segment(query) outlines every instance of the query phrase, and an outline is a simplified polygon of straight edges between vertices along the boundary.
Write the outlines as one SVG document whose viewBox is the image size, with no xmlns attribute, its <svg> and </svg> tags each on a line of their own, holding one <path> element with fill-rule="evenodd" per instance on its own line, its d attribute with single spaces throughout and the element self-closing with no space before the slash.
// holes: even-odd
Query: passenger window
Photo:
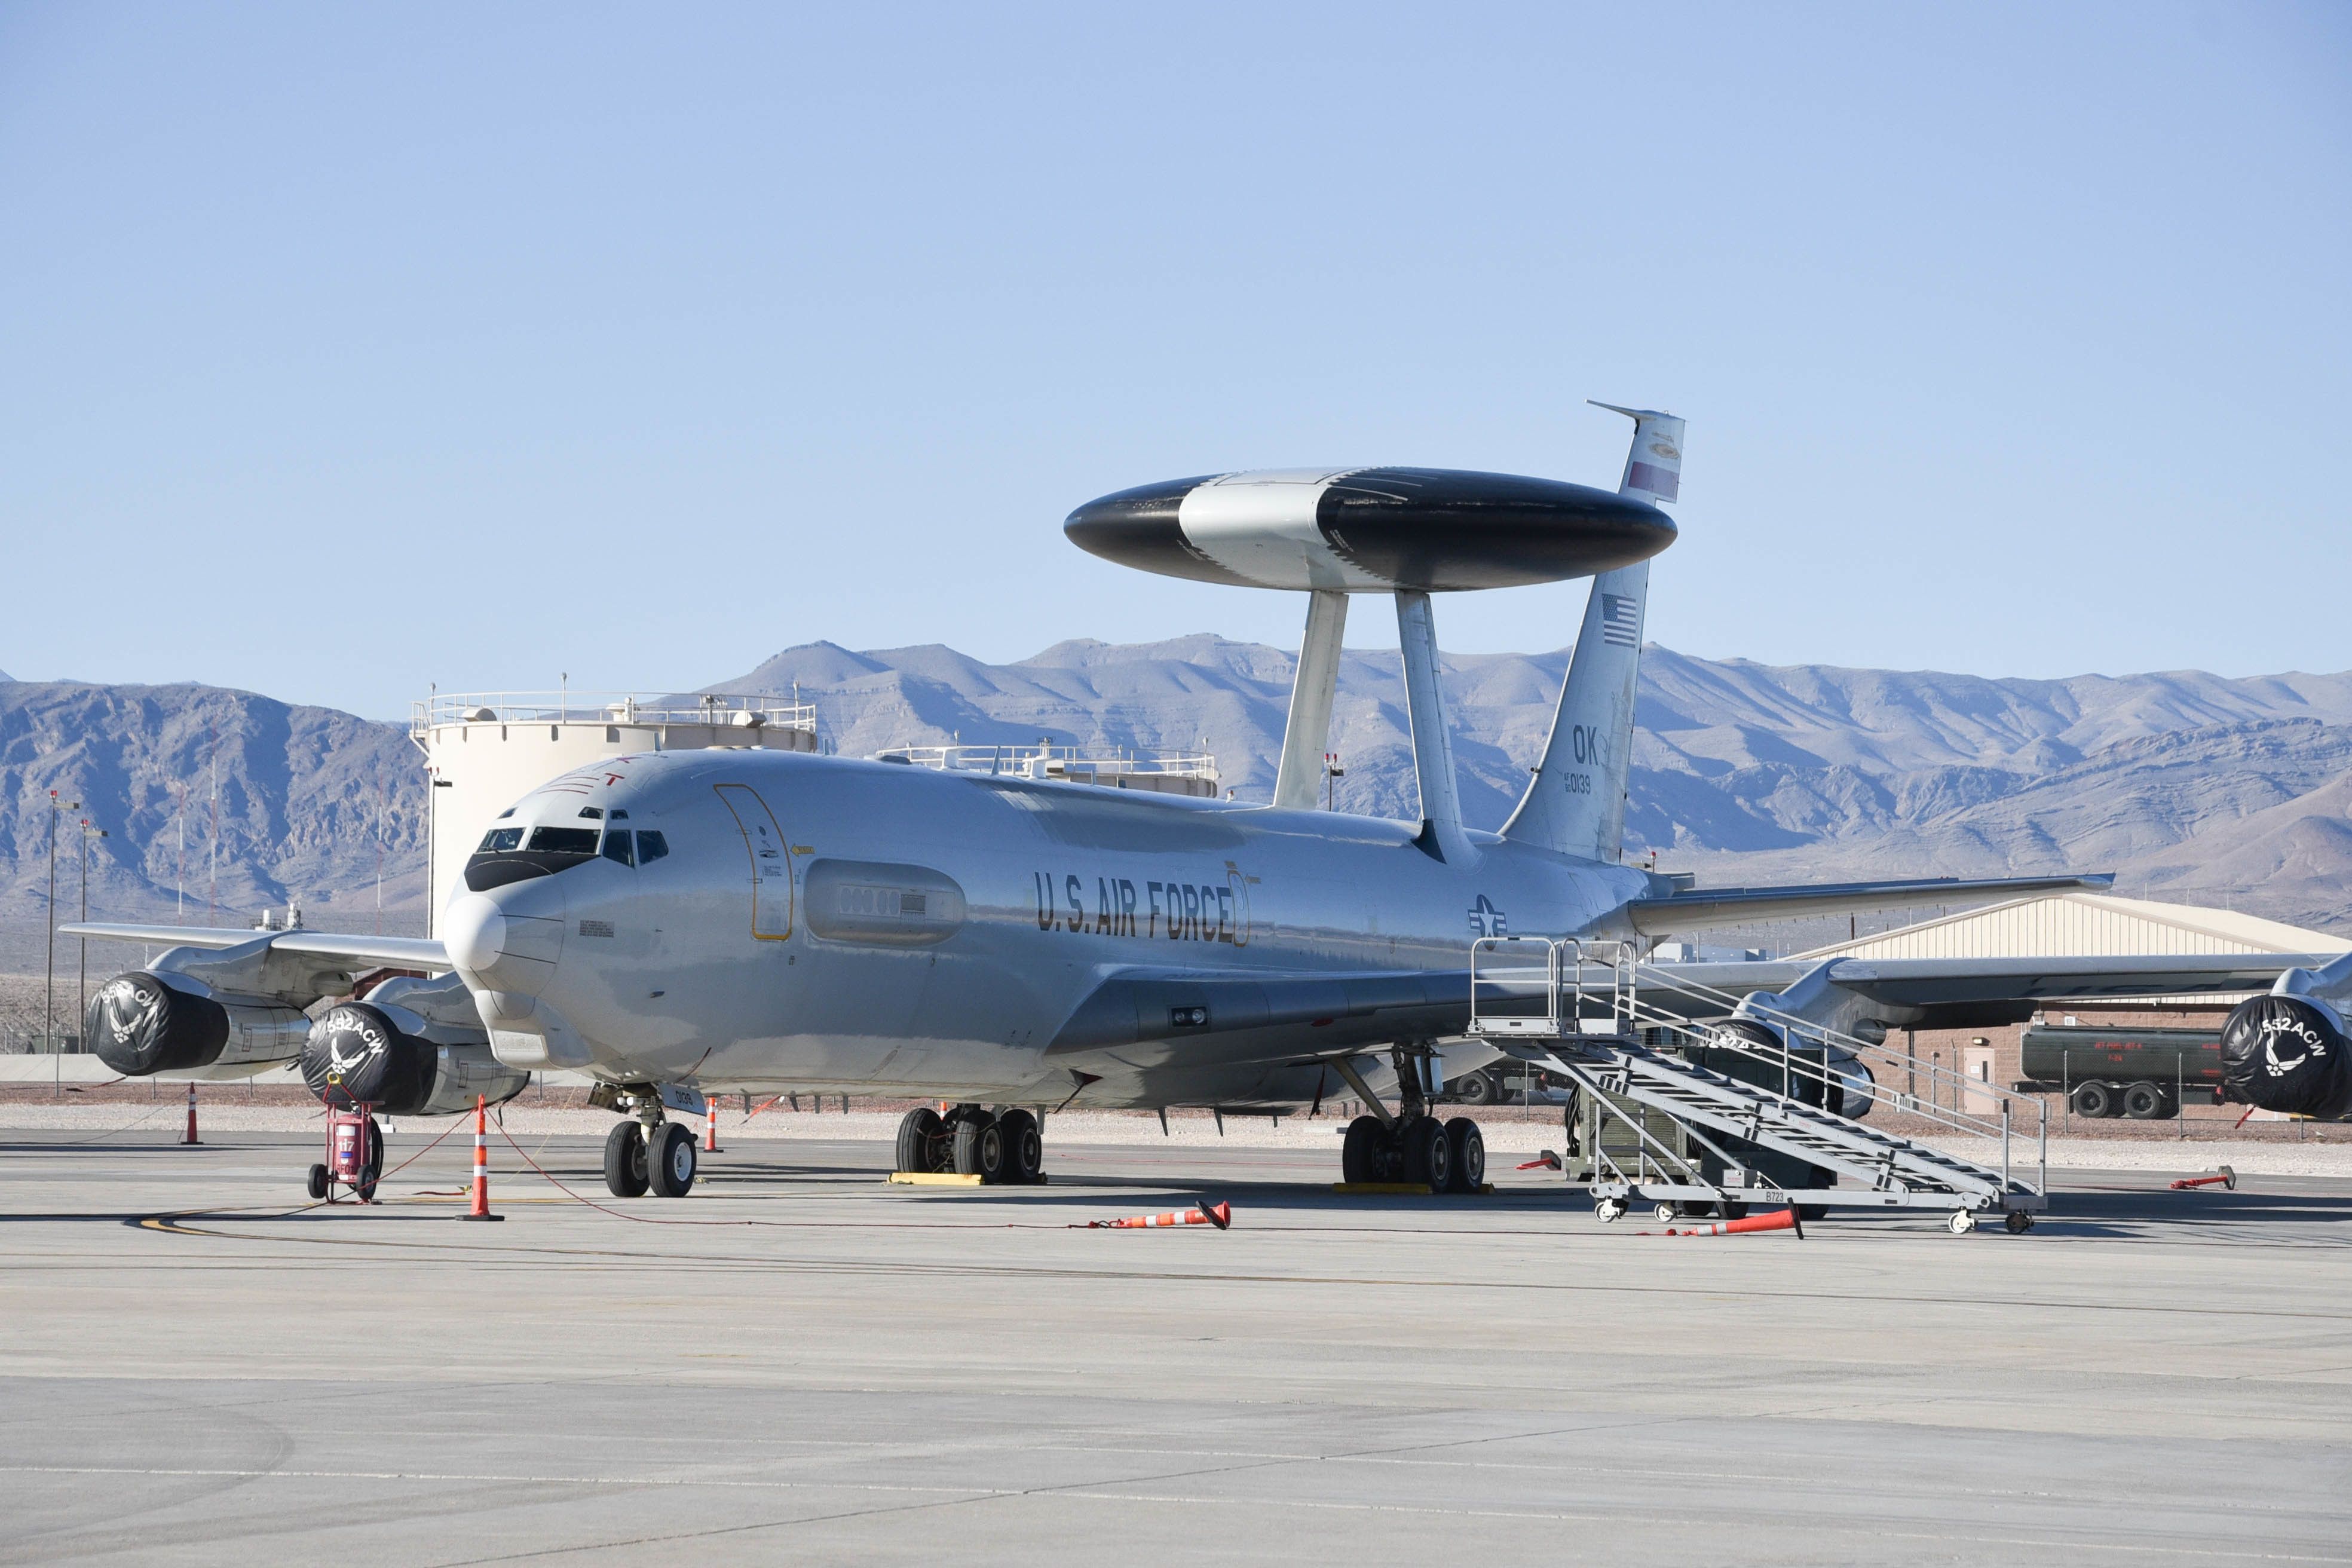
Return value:
<svg viewBox="0 0 2352 1568">
<path fill-rule="evenodd" d="M 602 851 L 603 857 L 625 866 L 634 866 L 635 862 L 631 851 L 631 835 L 627 829 L 608 829 L 604 835 Z"/>
<path fill-rule="evenodd" d="M 653 830 L 640 830 L 636 833 L 638 863 L 642 866 L 666 857 L 668 852 L 664 833 Z"/>
<path fill-rule="evenodd" d="M 519 827 L 494 829 L 488 834 L 479 847 L 478 853 L 509 852 L 518 849 L 521 844 L 525 829 Z"/>
<path fill-rule="evenodd" d="M 533 850 L 592 858 L 597 853 L 599 834 L 595 829 L 541 826 L 533 830 L 529 847 Z"/>
</svg>

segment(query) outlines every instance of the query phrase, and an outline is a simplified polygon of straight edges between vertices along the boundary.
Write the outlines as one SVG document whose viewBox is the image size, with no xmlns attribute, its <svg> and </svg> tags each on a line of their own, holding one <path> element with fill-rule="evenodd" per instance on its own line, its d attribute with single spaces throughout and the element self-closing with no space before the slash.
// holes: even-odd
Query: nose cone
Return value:
<svg viewBox="0 0 2352 1568">
<path fill-rule="evenodd" d="M 493 968 L 503 955 L 506 938 L 506 921 L 498 905 L 490 898 L 470 893 L 453 899 L 445 911 L 442 926 L 443 944 L 452 963 L 463 969 L 482 974 Z"/>
<path fill-rule="evenodd" d="M 535 997 L 545 987 L 561 952 L 564 927 L 559 892 L 549 909 L 534 909 L 528 906 L 551 904 L 548 896 L 530 892 L 531 884 L 517 884 L 513 897 L 501 888 L 496 894 L 461 893 L 445 908 L 440 927 L 443 943 L 452 963 L 481 988 Z"/>
</svg>

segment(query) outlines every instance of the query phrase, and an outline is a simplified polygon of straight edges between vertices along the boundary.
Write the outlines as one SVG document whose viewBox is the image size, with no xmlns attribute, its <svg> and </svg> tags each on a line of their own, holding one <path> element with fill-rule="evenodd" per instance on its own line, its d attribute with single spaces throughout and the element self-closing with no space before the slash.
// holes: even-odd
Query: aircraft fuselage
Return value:
<svg viewBox="0 0 2352 1568">
<path fill-rule="evenodd" d="M 1110 975 L 1139 968 L 1245 974 L 1463 970 L 1475 936 L 1601 931 L 1612 911 L 1651 889 L 1649 877 L 1475 834 L 1470 864 L 1442 862 L 1398 822 L 749 749 L 629 756 L 551 781 L 496 824 L 512 848 L 479 856 L 469 883 L 512 879 L 452 899 L 441 931 L 503 1058 L 519 1066 L 578 1066 L 609 1079 L 693 1082 L 707 1089 L 834 1089 L 997 1102 L 1060 1101 L 1086 1079 L 1078 1104 L 1289 1103 L 1315 1090 L 1318 1074 L 1271 1059 L 1263 1036 L 1238 1044 L 1214 1033 L 1048 1055 L 1072 1013 Z M 572 834 L 570 854 L 530 859 L 541 829 Z M 1299 1057 L 1321 1042 L 1305 1035 L 1279 1056 Z"/>
</svg>

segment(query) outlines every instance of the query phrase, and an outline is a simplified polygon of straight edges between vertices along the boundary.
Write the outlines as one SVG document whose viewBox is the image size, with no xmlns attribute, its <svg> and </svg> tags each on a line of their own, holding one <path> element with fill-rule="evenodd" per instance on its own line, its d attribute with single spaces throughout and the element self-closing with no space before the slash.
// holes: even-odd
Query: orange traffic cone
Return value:
<svg viewBox="0 0 2352 1568">
<path fill-rule="evenodd" d="M 706 1133 L 703 1150 L 707 1152 L 721 1152 L 717 1137 L 719 1110 L 718 1101 L 714 1098 L 707 1100 L 706 1123 Z"/>
<path fill-rule="evenodd" d="M 1680 1237 L 1699 1237 L 1791 1230 L 1801 1239 L 1803 1233 L 1796 1208 L 1790 1207 L 1759 1215 L 1750 1216 L 1698 1228 L 1685 1230 L 1670 1229 L 1661 1234 Z M 1641 1232 L 1644 1236 L 1661 1233 Z"/>
<path fill-rule="evenodd" d="M 1203 1202 L 1190 1211 L 1178 1211 L 1156 1215 L 1089 1222 L 1084 1226 L 1072 1225 L 1069 1228 L 1148 1228 L 1210 1224 L 1222 1231 L 1230 1227 L 1231 1213 L 1229 1202 L 1220 1202 L 1213 1206 Z"/>
<path fill-rule="evenodd" d="M 475 1132 L 473 1173 L 470 1211 L 459 1218 L 470 1221 L 502 1221 L 505 1216 L 489 1212 L 488 1170 L 486 1099 L 478 1095 L 477 1121 Z"/>
<path fill-rule="evenodd" d="M 190 1080 L 188 1087 L 185 1131 L 181 1142 L 184 1147 L 200 1144 L 197 1124 L 197 1097 L 195 1081 Z"/>
</svg>

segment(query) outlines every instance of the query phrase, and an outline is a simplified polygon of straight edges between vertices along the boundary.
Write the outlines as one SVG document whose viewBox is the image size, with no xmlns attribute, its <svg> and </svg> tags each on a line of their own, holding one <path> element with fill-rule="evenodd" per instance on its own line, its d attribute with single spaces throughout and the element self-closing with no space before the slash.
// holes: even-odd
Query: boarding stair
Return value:
<svg viewBox="0 0 2352 1568">
<path fill-rule="evenodd" d="M 2025 1180 L 2011 1160 L 2015 1129 L 2006 1099 L 1996 1118 L 1960 1109 L 1983 1089 L 1942 1067 L 1727 994 L 1717 994 L 1640 961 L 1627 943 L 1506 936 L 1473 943 L 1471 1032 L 1515 1058 L 1561 1074 L 1633 1140 L 1594 1140 L 1591 1192 L 1599 1215 L 1613 1220 L 1636 1202 L 1656 1202 L 1666 1214 L 1686 1205 L 1760 1204 L 1944 1209 L 1956 1233 L 1974 1228 L 1978 1214 L 2000 1213 L 2011 1231 L 2026 1230 L 2047 1204 L 2046 1110 L 2037 1101 L 2037 1180 Z M 1766 1150 L 1834 1178 L 1831 1187 L 1792 1186 L 1764 1170 L 1752 1150 Z M 1851 1106 L 1927 1120 L 1937 1143 L 1900 1135 L 1841 1113 Z M 1897 1074 L 1914 1088 L 1904 1093 L 1879 1087 L 1878 1076 Z M 1669 1120 L 1684 1136 L 1662 1139 L 1648 1111 Z M 1974 1159 L 1937 1145 L 1967 1144 Z M 1767 1029 L 1725 1027 L 1737 1018 Z"/>
</svg>

